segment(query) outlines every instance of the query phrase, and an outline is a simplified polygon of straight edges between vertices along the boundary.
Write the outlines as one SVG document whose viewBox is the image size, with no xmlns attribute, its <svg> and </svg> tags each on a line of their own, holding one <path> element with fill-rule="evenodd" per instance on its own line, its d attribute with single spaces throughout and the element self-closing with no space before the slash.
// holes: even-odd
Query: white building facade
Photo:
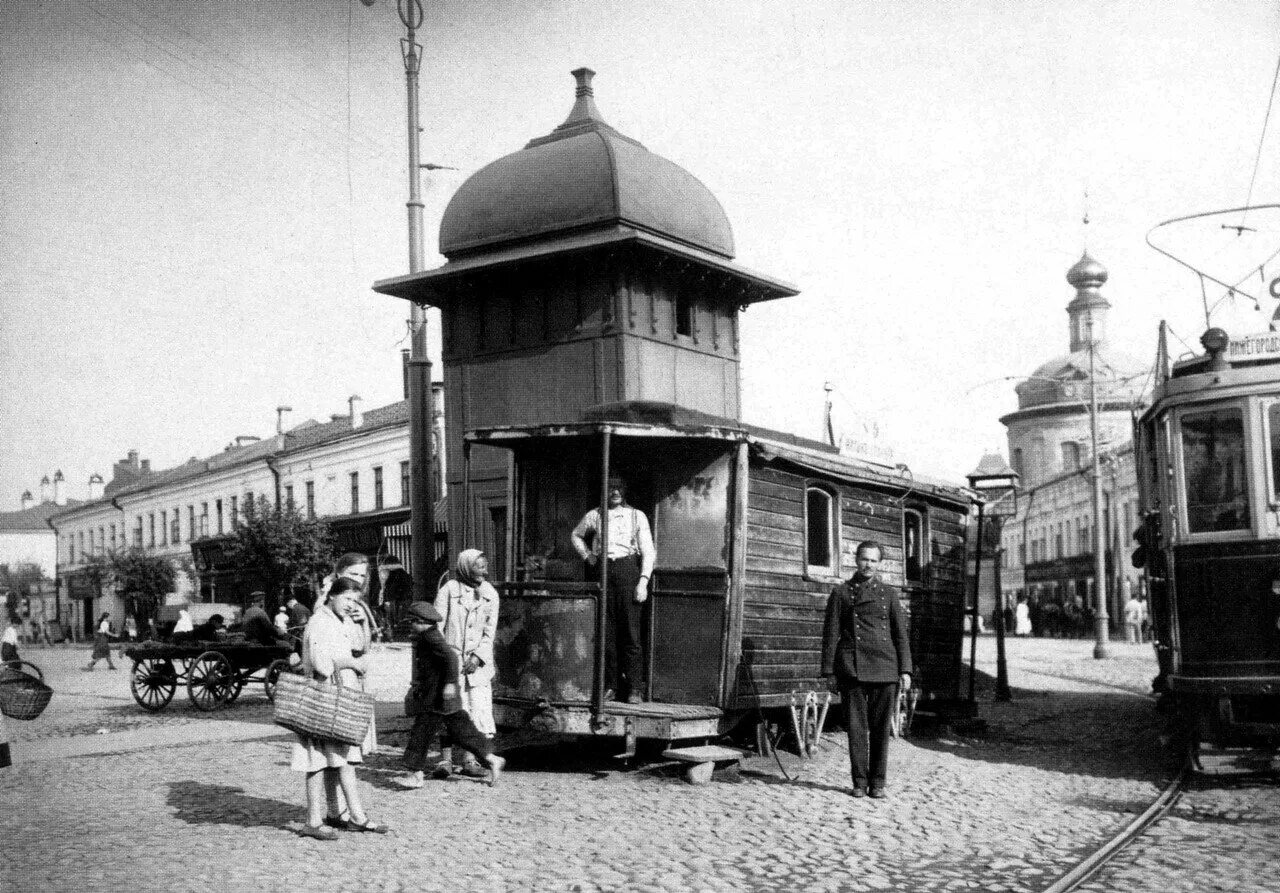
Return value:
<svg viewBox="0 0 1280 893">
<path fill-rule="evenodd" d="M 354 397 L 348 414 L 334 416 L 327 422 L 309 421 L 265 439 L 239 437 L 218 454 L 154 472 L 134 452 L 116 465 L 116 474 L 100 496 L 54 515 L 59 608 L 76 632 L 88 633 L 94 617 L 110 611 L 118 628 L 123 623 L 126 607 L 119 592 L 100 590 L 90 569 L 90 557 L 127 547 L 139 547 L 173 561 L 177 574 L 168 603 L 212 601 L 239 603 L 257 583 L 250 569 L 233 567 L 223 560 L 221 548 L 249 503 L 264 496 L 272 505 L 292 503 L 304 515 L 328 519 L 337 537 L 339 551 L 363 551 L 372 556 L 392 552 L 407 560 L 409 481 L 408 406 L 404 400 L 363 413 Z M 434 387 L 436 445 L 443 441 L 443 399 L 439 384 Z M 442 454 L 437 448 L 434 486 L 439 487 Z"/>
</svg>

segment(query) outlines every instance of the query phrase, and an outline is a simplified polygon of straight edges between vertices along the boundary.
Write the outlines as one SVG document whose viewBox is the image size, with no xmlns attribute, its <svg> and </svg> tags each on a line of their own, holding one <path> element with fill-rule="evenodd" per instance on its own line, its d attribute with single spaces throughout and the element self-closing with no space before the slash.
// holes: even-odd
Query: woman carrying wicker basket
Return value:
<svg viewBox="0 0 1280 893">
<path fill-rule="evenodd" d="M 357 788 L 354 764 L 362 762 L 361 746 L 314 738 L 299 734 L 293 748 L 291 769 L 306 773 L 307 820 L 300 834 L 322 840 L 336 839 L 334 828 L 357 832 L 386 833 L 387 827 L 369 821 L 361 802 Z M 351 580 L 338 579 L 318 602 L 303 634 L 302 672 L 312 678 L 355 687 L 359 677 L 366 672 L 366 658 L 353 656 L 344 622 L 352 599 L 361 587 Z M 326 803 L 336 803 L 339 786 L 346 800 L 350 818 L 344 819 L 339 815 L 325 815 Z"/>
</svg>

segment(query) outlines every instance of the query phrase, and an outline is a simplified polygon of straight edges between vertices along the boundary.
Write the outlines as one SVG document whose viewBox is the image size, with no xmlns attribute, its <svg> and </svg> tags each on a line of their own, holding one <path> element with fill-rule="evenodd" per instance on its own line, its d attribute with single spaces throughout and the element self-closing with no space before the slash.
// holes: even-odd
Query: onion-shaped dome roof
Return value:
<svg viewBox="0 0 1280 893">
<path fill-rule="evenodd" d="M 1089 255 L 1086 250 L 1079 260 L 1067 271 L 1066 276 L 1068 283 L 1077 289 L 1094 288 L 1099 288 L 1106 283 L 1109 274 L 1105 267 Z"/>
<path fill-rule="evenodd" d="M 548 237 L 568 231 L 622 224 L 731 259 L 734 252 L 731 226 L 722 206 L 706 186 L 678 165 L 651 152 L 638 142 L 620 134 L 603 121 L 594 103 L 590 69 L 575 70 L 577 81 L 576 102 L 567 120 L 548 135 L 531 141 L 525 148 L 489 164 L 468 178 L 453 196 L 444 213 L 439 234 L 440 252 L 450 259 L 509 244 Z"/>
</svg>

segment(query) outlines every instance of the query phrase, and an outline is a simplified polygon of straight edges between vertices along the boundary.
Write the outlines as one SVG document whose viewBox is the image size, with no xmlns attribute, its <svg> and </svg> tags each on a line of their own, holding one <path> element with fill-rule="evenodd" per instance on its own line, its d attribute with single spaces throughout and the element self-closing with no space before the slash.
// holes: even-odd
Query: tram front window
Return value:
<svg viewBox="0 0 1280 893">
<path fill-rule="evenodd" d="M 1246 529 L 1250 528 L 1250 517 L 1244 436 L 1243 412 L 1239 407 L 1186 413 L 1180 418 L 1188 529 L 1190 533 L 1208 533 Z"/>
<path fill-rule="evenodd" d="M 1269 458 L 1271 470 L 1271 486 L 1272 490 L 1270 497 L 1272 504 L 1280 503 L 1280 403 L 1272 403 L 1267 408 Z"/>
</svg>

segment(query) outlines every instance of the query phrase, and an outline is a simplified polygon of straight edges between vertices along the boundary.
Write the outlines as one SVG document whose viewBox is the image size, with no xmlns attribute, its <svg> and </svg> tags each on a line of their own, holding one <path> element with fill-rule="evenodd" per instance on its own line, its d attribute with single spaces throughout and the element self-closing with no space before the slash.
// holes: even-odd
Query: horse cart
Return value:
<svg viewBox="0 0 1280 893">
<path fill-rule="evenodd" d="M 221 641 L 193 641 L 178 643 L 148 641 L 126 650 L 124 654 L 133 660 L 130 681 L 131 693 L 143 709 L 153 712 L 165 709 L 180 684 L 185 686 L 192 704 L 201 711 L 212 711 L 235 703 L 247 683 L 260 682 L 268 701 L 273 700 L 276 684 L 281 673 L 289 671 L 291 655 L 296 651 L 294 643 L 266 645 L 233 640 Z"/>
</svg>

